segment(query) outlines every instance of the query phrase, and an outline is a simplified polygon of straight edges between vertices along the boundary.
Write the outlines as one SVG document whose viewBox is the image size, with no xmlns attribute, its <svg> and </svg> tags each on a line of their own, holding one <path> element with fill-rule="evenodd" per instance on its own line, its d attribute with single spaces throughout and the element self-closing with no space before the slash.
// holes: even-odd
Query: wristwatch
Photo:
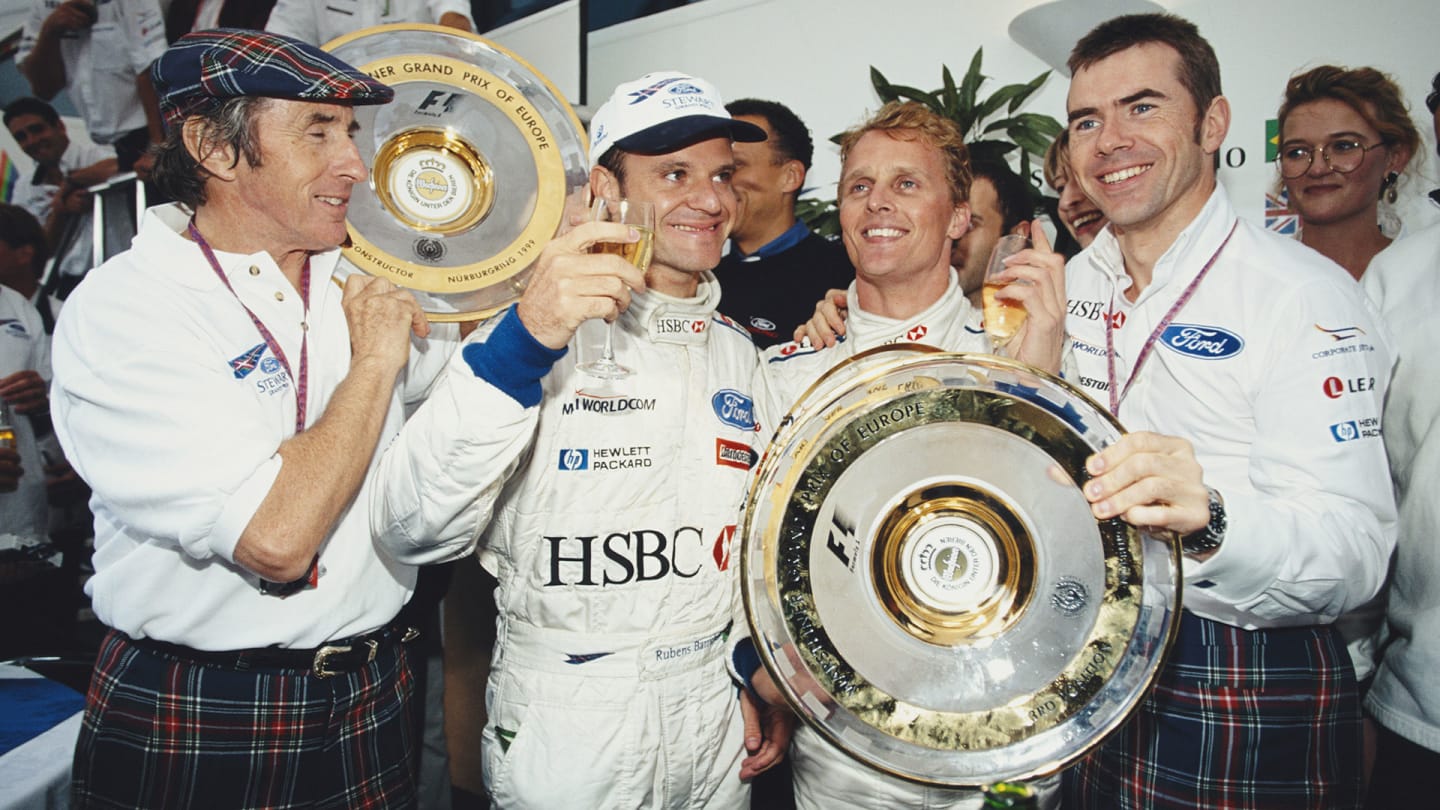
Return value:
<svg viewBox="0 0 1440 810">
<path fill-rule="evenodd" d="M 1187 555 L 1197 556 L 1215 550 L 1222 544 L 1228 524 L 1223 499 L 1216 489 L 1207 487 L 1209 502 L 1209 523 L 1204 527 L 1181 537 L 1182 551 Z"/>
</svg>

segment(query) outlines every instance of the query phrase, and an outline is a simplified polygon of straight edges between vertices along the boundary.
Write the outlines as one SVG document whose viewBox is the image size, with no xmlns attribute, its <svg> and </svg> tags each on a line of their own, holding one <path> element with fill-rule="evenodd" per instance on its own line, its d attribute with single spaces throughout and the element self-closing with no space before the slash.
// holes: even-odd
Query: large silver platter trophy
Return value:
<svg viewBox="0 0 1440 810">
<path fill-rule="evenodd" d="M 432 321 L 459 321 L 493 314 L 520 296 L 531 265 L 560 225 L 568 192 L 586 183 L 587 169 L 583 129 L 566 100 L 545 78 L 514 54 L 477 36 L 439 25 L 399 24 L 366 28 L 327 43 L 324 48 L 393 87 L 397 95 L 389 105 L 355 108 L 361 131 L 357 146 L 372 175 L 369 186 L 356 186 L 349 208 L 347 259 L 361 270 L 413 291 Z"/>
<path fill-rule="evenodd" d="M 1179 549 L 1173 537 L 1147 533 L 1117 519 L 1096 521 L 1081 491 L 1086 457 L 1118 439 L 1123 431 L 1110 415 L 1077 389 L 1049 374 L 996 356 L 943 353 L 919 346 L 903 345 L 861 354 L 817 382 L 786 417 L 762 460 L 749 498 L 742 555 L 743 593 L 761 658 L 801 719 L 846 753 L 886 773 L 933 785 L 966 786 L 1028 780 L 1057 771 L 1093 747 L 1126 719 L 1151 684 L 1179 623 Z"/>
</svg>

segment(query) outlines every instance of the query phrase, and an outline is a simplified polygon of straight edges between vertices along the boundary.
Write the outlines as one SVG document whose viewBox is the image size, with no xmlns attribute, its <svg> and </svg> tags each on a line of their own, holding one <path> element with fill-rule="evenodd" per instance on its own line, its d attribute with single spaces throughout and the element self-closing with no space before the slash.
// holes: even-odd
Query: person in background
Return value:
<svg viewBox="0 0 1440 810">
<path fill-rule="evenodd" d="M 223 27 L 229 28 L 263 29 L 277 0 L 172 0 L 165 14 L 166 37 L 168 42 L 173 43 L 186 33 Z"/>
<path fill-rule="evenodd" d="M 37 546 L 48 541 L 49 521 L 45 470 L 60 453 L 50 429 L 48 391 L 51 372 L 49 338 L 42 318 L 25 293 L 15 286 L 34 288 L 36 262 L 43 263 L 47 250 L 38 224 L 28 212 L 16 206 L 0 203 L 0 421 L 12 435 L 0 441 L 0 460 L 18 464 L 13 487 L 0 480 L 0 550 Z M 0 472 L 1 480 L 10 477 Z"/>
<path fill-rule="evenodd" d="M 1368 66 L 1351 70 L 1326 64 L 1290 78 L 1277 116 L 1280 142 L 1276 165 L 1291 206 L 1301 219 L 1300 241 L 1341 266 L 1358 281 L 1376 256 L 1393 243 L 1381 227 L 1381 203 L 1394 203 L 1401 177 L 1420 144 L 1420 136 L 1409 115 L 1399 89 L 1388 76 Z M 1374 671 L 1378 637 L 1384 614 L 1384 594 L 1340 618 L 1336 624 L 1345 637 L 1364 696 Z M 1375 728 L 1368 718 L 1365 723 L 1365 759 L 1367 775 L 1373 765 Z"/>
<path fill-rule="evenodd" d="M 468 32 L 475 30 L 469 0 L 277 0 L 264 26 L 266 30 L 318 45 L 322 45 L 340 36 L 377 25 L 397 23 L 422 23 L 437 24 Z"/>
<path fill-rule="evenodd" d="M 1078 183 L 1071 182 L 1068 148 L 1069 135 L 1068 130 L 1055 139 L 1047 149 L 1043 162 L 1043 172 L 1046 182 L 1059 196 L 1058 211 L 1062 224 L 1082 249 L 1089 247 L 1097 234 L 1109 223 L 1104 215 L 1084 193 Z"/>
<path fill-rule="evenodd" d="M 83 207 L 88 207 L 88 196 L 83 192 L 86 188 L 109 179 L 119 171 L 115 150 L 83 138 L 71 138 L 63 121 L 51 105 L 34 97 L 22 97 L 5 106 L 3 117 L 5 126 L 20 147 L 36 164 L 29 177 L 22 177 L 12 199 L 44 223 L 52 246 L 59 231 L 51 220 L 57 209 L 68 211 L 74 207 L 72 198 L 77 198 Z"/>
<path fill-rule="evenodd" d="M 731 115 L 761 128 L 767 135 L 765 142 L 734 144 L 736 167 L 733 183 L 739 206 L 728 253 L 714 271 L 723 292 L 722 311 L 746 327 L 760 349 L 785 341 L 788 330 L 811 314 L 814 301 L 829 289 L 846 287 L 855 275 L 842 245 L 812 233 L 795 215 L 795 204 L 813 159 L 813 144 L 807 127 L 788 107 L 773 101 L 742 99 L 726 105 Z"/>
<path fill-rule="evenodd" d="M 1280 146 L 1276 164 L 1291 206 L 1301 219 L 1300 241 L 1343 267 L 1358 281 L 1373 258 L 1392 243 L 1392 236 L 1381 230 L 1380 202 L 1394 203 L 1404 170 L 1419 150 L 1420 138 L 1397 85 L 1383 73 L 1368 66 L 1351 70 L 1326 64 L 1289 79 L 1278 114 Z"/>
<path fill-rule="evenodd" d="M 1435 381 L 1440 378 L 1440 356 L 1434 349 L 1439 332 L 1434 314 L 1440 298 L 1440 224 L 1401 238 L 1376 256 L 1361 281 L 1395 340 L 1399 356 L 1384 409 L 1384 440 L 1399 501 L 1399 534 L 1388 598 L 1382 657 L 1364 706 L 1378 724 L 1376 759 L 1365 807 L 1371 810 L 1431 806 L 1440 791 L 1440 685 L 1434 675 L 1440 668 L 1440 546 L 1434 541 L 1440 530 L 1435 494 L 1440 478 L 1440 397 L 1435 396 Z M 1440 140 L 1440 75 L 1436 73 L 1426 103 Z"/>
<path fill-rule="evenodd" d="M 144 154 L 150 145 L 164 138 L 159 113 L 147 67 L 166 50 L 163 19 L 157 0 L 31 0 L 31 10 L 15 60 L 37 96 L 49 100 L 64 88 L 83 116 L 91 140 L 114 147 L 120 172 L 135 170 L 144 180 L 152 160 Z"/>
<path fill-rule="evenodd" d="M 997 160 L 976 160 L 971 162 L 973 176 L 968 201 L 971 215 L 969 229 L 960 239 L 956 240 L 950 256 L 950 264 L 957 270 L 960 288 L 978 311 L 982 308 L 982 290 L 986 268 L 995 245 L 1002 236 L 1008 234 L 1028 235 L 1030 218 L 1034 212 L 1027 183 L 1004 162 Z"/>
<path fill-rule="evenodd" d="M 1072 50 L 1068 110 L 1071 177 L 1111 222 L 1067 267 L 1068 329 L 1082 389 L 1109 408 L 1131 432 L 1087 461 L 1086 497 L 1097 520 L 1117 519 L 1178 534 L 1183 555 L 1184 603 L 1177 638 L 1152 688 L 1130 719 L 1065 774 L 1067 809 L 1357 807 L 1361 799 L 1361 711 L 1353 666 L 1333 622 L 1380 591 L 1394 544 L 1396 514 L 1381 435 L 1381 411 L 1392 355 L 1363 292 L 1338 266 L 1297 243 L 1238 218 L 1216 176 L 1215 156 L 1229 131 L 1230 113 L 1215 53 L 1191 22 L 1166 13 L 1119 16 L 1096 26 Z"/>
</svg>

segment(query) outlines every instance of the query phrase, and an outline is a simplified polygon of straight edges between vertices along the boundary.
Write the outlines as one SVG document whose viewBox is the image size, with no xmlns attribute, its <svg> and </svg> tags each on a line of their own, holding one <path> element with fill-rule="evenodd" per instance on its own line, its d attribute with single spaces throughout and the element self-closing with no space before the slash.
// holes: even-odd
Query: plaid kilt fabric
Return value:
<svg viewBox="0 0 1440 810">
<path fill-rule="evenodd" d="M 1361 708 L 1353 671 L 1344 643 L 1331 626 L 1247 631 L 1185 613 L 1177 641 L 1151 692 L 1132 717 L 1102 745 L 1064 774 L 1065 809 L 1117 810 L 1121 808 L 1222 808 L 1240 810 L 1357 808 L 1361 800 Z"/>
<path fill-rule="evenodd" d="M 358 671 L 323 679 L 297 670 L 241 671 L 183 661 L 136 647 L 124 634 L 111 631 L 100 648 L 75 755 L 71 806 L 86 808 L 412 808 L 416 801 L 411 729 L 412 675 L 401 643 L 383 645 L 373 661 Z"/>
</svg>

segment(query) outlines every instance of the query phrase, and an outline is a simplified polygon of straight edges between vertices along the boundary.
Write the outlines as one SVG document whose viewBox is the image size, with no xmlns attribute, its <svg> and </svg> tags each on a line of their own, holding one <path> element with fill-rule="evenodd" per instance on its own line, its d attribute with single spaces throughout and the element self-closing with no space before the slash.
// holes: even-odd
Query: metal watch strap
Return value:
<svg viewBox="0 0 1440 810">
<path fill-rule="evenodd" d="M 1209 500 L 1209 522 L 1205 527 L 1181 537 L 1182 551 L 1188 555 L 1198 555 L 1212 551 L 1222 544 L 1228 523 L 1225 508 L 1220 494 L 1214 488 L 1207 488 Z"/>
</svg>

